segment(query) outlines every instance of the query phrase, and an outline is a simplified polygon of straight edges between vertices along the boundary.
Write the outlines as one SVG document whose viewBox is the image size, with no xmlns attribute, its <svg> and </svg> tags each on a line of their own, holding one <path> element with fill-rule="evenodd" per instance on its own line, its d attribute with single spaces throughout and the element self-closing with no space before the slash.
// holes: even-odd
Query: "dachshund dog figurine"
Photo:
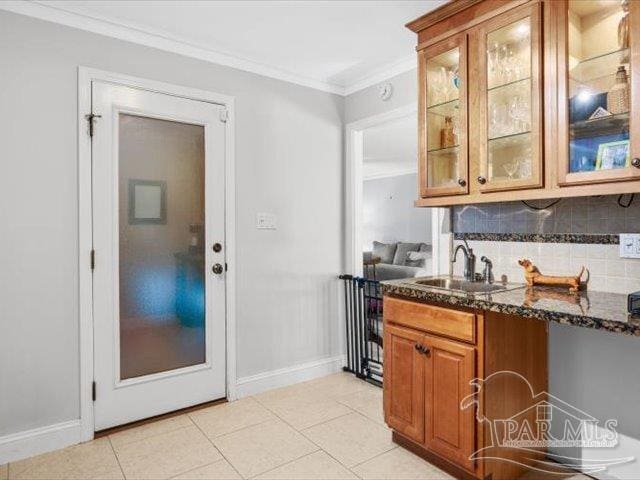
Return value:
<svg viewBox="0 0 640 480">
<path fill-rule="evenodd" d="M 525 280 L 528 286 L 540 285 L 555 286 L 568 286 L 570 292 L 577 292 L 580 288 L 582 275 L 585 271 L 584 265 L 576 276 L 553 276 L 543 275 L 535 265 L 529 259 L 522 259 L 517 262 L 524 268 Z"/>
</svg>

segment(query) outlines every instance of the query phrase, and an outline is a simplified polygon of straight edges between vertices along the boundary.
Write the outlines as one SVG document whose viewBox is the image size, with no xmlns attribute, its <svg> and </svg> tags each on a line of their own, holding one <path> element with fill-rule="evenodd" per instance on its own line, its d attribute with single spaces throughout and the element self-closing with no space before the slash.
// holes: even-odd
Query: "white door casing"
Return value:
<svg viewBox="0 0 640 480">
<path fill-rule="evenodd" d="M 93 81 L 92 86 L 92 114 L 97 115 L 92 142 L 93 243 L 96 253 L 93 277 L 94 361 L 94 376 L 97 396 L 94 406 L 94 429 L 99 430 L 164 413 L 226 396 L 226 370 L 225 273 L 216 276 L 210 271 L 214 263 L 225 264 L 226 247 L 216 254 L 211 247 L 216 241 L 225 246 L 225 143 L 226 139 L 224 106 L 107 82 Z M 174 370 L 121 380 L 119 364 L 119 317 L 118 164 L 118 120 L 121 113 L 204 126 L 205 136 L 205 276 L 206 322 L 205 331 L 206 355 L 204 363 Z"/>
</svg>

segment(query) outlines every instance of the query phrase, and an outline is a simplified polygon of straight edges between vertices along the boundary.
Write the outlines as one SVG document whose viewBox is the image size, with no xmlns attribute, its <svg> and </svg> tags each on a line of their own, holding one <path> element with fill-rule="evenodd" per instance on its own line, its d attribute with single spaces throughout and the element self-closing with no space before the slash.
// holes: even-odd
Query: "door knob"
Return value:
<svg viewBox="0 0 640 480">
<path fill-rule="evenodd" d="M 212 247 L 213 251 L 217 253 L 221 251 L 222 249 L 222 245 L 220 243 L 216 242 L 217 243 L 214 243 Z"/>
<path fill-rule="evenodd" d="M 222 274 L 223 270 L 223 266 L 219 263 L 217 263 L 213 265 L 212 269 L 213 273 L 218 275 Z"/>
</svg>

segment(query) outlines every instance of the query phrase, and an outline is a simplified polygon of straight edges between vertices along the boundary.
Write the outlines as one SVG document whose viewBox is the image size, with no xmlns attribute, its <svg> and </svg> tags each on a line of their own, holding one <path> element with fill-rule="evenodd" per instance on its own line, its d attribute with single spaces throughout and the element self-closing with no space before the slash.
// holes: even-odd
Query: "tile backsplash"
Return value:
<svg viewBox="0 0 640 480">
<path fill-rule="evenodd" d="M 532 210 L 520 202 L 513 202 L 455 207 L 452 212 L 453 232 L 457 234 L 472 233 L 531 234 L 598 234 L 640 233 L 640 198 L 628 208 L 618 206 L 618 196 L 565 198 L 556 205 L 544 210 Z M 619 244 L 551 243 L 515 241 L 474 240 L 469 242 L 477 257 L 477 271 L 481 272 L 483 267 L 480 257 L 485 254 L 494 263 L 494 275 L 497 281 L 504 275 L 509 281 L 524 282 L 523 270 L 516 262 L 522 257 L 530 258 L 545 275 L 576 275 L 583 265 L 590 271 L 589 289 L 593 290 L 626 293 L 640 290 L 640 260 L 619 258 Z M 462 275 L 463 262 L 461 254 L 454 266 L 454 275 Z M 537 206 L 548 205 L 549 201 L 529 202 Z M 626 194 L 621 200 L 625 205 L 630 199 Z M 463 242 L 455 240 L 455 245 Z"/>
<path fill-rule="evenodd" d="M 619 293 L 628 293 L 640 290 L 640 259 L 619 259 L 619 245 L 552 243 L 477 241 L 468 241 L 477 257 L 476 270 L 481 273 L 484 265 L 480 260 L 481 256 L 485 255 L 492 260 L 494 276 L 497 282 L 504 274 L 508 281 L 524 282 L 523 269 L 516 262 L 523 257 L 531 259 L 539 268 L 542 273 L 552 275 L 573 275 L 578 273 L 583 265 L 589 270 L 589 289 Z M 454 265 L 454 275 L 463 276 L 463 254 L 459 253 L 458 260 Z M 456 241 L 456 245 L 462 242 Z"/>
<path fill-rule="evenodd" d="M 453 230 L 457 233 L 510 233 L 549 234 L 553 233 L 598 234 L 640 233 L 640 198 L 631 203 L 630 208 L 623 208 L 618 205 L 618 196 L 604 196 L 600 197 L 583 197 L 562 199 L 559 203 L 544 210 L 532 210 L 520 202 L 511 202 L 453 207 Z M 528 203 L 540 207 L 550 204 L 550 200 L 529 201 Z M 630 199 L 626 194 L 620 201 L 625 205 Z"/>
</svg>

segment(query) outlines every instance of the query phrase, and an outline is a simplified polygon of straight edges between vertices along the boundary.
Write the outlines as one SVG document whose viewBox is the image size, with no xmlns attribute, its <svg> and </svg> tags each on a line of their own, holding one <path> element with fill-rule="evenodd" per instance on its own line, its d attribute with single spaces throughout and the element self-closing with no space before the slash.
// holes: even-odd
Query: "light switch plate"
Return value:
<svg viewBox="0 0 640 480">
<path fill-rule="evenodd" d="M 256 228 L 266 230 L 276 230 L 277 226 L 277 215 L 271 213 L 260 212 L 256 214 Z"/>
<path fill-rule="evenodd" d="M 620 258 L 640 258 L 640 234 L 620 234 Z"/>
</svg>

